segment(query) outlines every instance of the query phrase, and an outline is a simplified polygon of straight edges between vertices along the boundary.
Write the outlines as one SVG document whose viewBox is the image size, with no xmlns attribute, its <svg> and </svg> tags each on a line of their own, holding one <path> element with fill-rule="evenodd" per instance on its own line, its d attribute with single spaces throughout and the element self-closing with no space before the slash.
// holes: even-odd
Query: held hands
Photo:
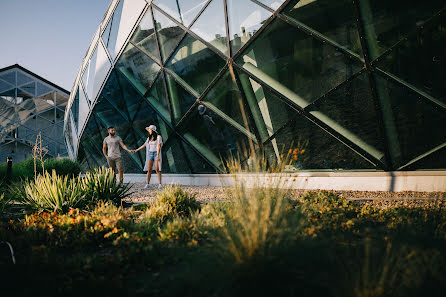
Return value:
<svg viewBox="0 0 446 297">
<path fill-rule="evenodd" d="M 134 150 L 129 150 L 130 153 L 136 153 L 138 151 Z"/>
</svg>

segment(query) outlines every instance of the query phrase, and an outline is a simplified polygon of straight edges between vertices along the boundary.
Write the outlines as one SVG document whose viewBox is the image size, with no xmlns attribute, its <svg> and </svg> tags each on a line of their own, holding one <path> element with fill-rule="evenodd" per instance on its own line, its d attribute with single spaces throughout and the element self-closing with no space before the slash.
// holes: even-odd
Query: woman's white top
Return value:
<svg viewBox="0 0 446 297">
<path fill-rule="evenodd" d="M 156 152 L 158 148 L 158 146 L 163 144 L 162 138 L 159 134 L 157 138 L 155 141 L 150 141 L 148 137 L 144 145 L 146 148 L 146 159 L 145 166 L 143 170 L 144 171 L 148 171 L 149 152 Z M 161 150 L 160 150 L 158 166 L 159 167 L 159 171 L 161 171 L 162 165 L 162 157 Z M 156 159 L 153 163 L 153 166 L 152 170 L 156 170 Z"/>
</svg>

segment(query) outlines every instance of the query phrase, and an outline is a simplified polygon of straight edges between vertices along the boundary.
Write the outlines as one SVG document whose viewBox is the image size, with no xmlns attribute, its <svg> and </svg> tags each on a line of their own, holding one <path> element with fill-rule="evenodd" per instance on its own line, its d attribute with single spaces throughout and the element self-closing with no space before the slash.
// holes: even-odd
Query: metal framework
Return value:
<svg viewBox="0 0 446 297">
<path fill-rule="evenodd" d="M 31 157 L 33 148 L 38 134 L 41 134 L 43 148 L 46 152 L 47 156 L 55 157 L 60 156 L 67 156 L 67 151 L 63 135 L 63 129 L 64 111 L 67 105 L 69 97 L 69 92 L 17 64 L 1 69 L 0 70 L 0 160 L 3 161 L 9 156 L 13 157 L 15 161 L 21 161 Z"/>
<path fill-rule="evenodd" d="M 106 101 L 129 125 L 133 126 L 128 103 L 119 107 L 113 100 L 102 94 L 112 75 L 116 75 L 122 101 L 126 96 L 126 89 L 121 84 L 132 85 L 141 98 L 137 109 L 149 108 L 157 114 L 159 121 L 169 129 L 165 147 L 179 140 L 183 156 L 187 156 L 187 147 L 217 172 L 225 169 L 214 160 L 215 156 L 197 140 L 185 134 L 186 127 L 201 106 L 227 125 L 253 141 L 257 149 L 264 151 L 266 147 L 273 146 L 279 159 L 277 140 L 287 129 L 293 129 L 303 118 L 313 125 L 311 129 L 317 129 L 354 154 L 342 158 L 353 158 L 358 157 L 369 165 L 354 165 L 317 168 L 303 166 L 299 163 L 297 169 L 359 169 L 390 170 L 443 168 L 444 163 L 426 165 L 422 162 L 433 156 L 441 160 L 445 160 L 446 133 L 440 129 L 425 133 L 434 133 L 433 141 L 423 145 L 416 143 L 420 148 L 410 150 L 410 145 L 422 139 L 411 142 L 400 132 L 402 124 L 394 119 L 400 116 L 394 102 L 401 100 L 394 94 L 400 89 L 417 103 L 431 106 L 430 114 L 416 114 L 417 117 L 446 117 L 445 94 L 423 90 L 420 86 L 385 69 L 385 63 L 396 59 L 399 50 L 409 46 L 416 47 L 416 40 L 420 35 L 437 26 L 444 33 L 446 7 L 441 2 L 435 1 L 426 9 L 428 17 L 407 21 L 410 25 L 403 36 L 400 36 L 378 53 L 377 35 L 369 29 L 375 27 L 374 19 L 377 7 L 386 1 L 355 0 L 342 2 L 344 7 L 354 12 L 354 22 L 349 26 L 355 26 L 361 48 L 354 50 L 333 37 L 292 14 L 304 6 L 319 5 L 313 1 L 275 1 L 281 4 L 274 9 L 270 6 L 272 1 L 247 0 L 238 2 L 223 0 L 191 1 L 199 10 L 189 23 L 185 23 L 182 8 L 185 2 L 167 0 L 149 1 L 138 10 L 138 17 L 114 58 L 108 49 L 113 28 L 114 18 L 123 17 L 120 10 L 126 0 L 112 2 L 108 16 L 100 27 L 98 37 L 83 64 L 88 66 L 81 70 L 73 90 L 86 93 L 83 78 L 99 46 L 104 49 L 110 66 L 100 83 L 94 98 L 87 98 L 88 114 L 78 125 L 71 108 L 67 109 L 65 131 L 77 140 L 66 139 L 72 149 L 72 156 L 88 163 L 90 167 L 102 165 L 106 161 L 94 157 L 98 152 L 95 145 L 82 145 L 90 136 L 85 131 L 94 118 L 94 131 L 99 131 L 110 123 L 96 113 L 96 106 Z M 275 79 L 255 65 L 243 63 L 243 59 L 248 57 L 251 49 L 262 51 L 255 46 L 279 23 L 285 30 L 295 30 L 324 47 L 330 48 L 359 68 L 310 101 Z M 370 89 L 381 150 L 374 147 L 317 108 L 339 92 L 349 88 L 364 75 Z M 208 50 L 225 62 L 201 92 L 185 80 L 171 65 L 178 62 L 175 57 L 183 44 L 192 38 L 204 46 L 203 50 Z M 262 132 L 259 128 L 266 119 L 259 119 L 265 112 L 256 110 L 250 90 L 254 83 L 272 98 L 276 98 L 297 115 L 270 133 Z M 240 98 L 240 108 L 244 121 L 242 125 L 210 102 L 208 98 L 228 72 Z M 230 36 L 232 12 L 228 10 L 229 4 L 247 8 L 249 16 L 270 15 L 260 20 L 254 20 L 258 28 L 239 49 L 233 50 Z M 126 73 L 118 66 L 126 63 L 124 53 L 130 47 L 156 67 L 152 72 L 153 78 L 147 83 L 134 75 Z M 214 22 L 206 15 L 211 9 L 211 5 L 219 5 L 223 8 L 225 37 L 217 36 L 212 41 L 194 26 L 199 20 Z M 155 50 L 151 52 L 133 39 L 139 31 L 139 26 L 147 17 L 150 21 L 147 39 L 154 38 Z M 147 99 L 160 79 L 164 90 L 162 96 L 167 98 L 168 118 L 154 102 Z M 176 118 L 175 109 L 184 102 L 184 98 L 175 98 L 171 84 L 177 84 L 186 95 L 196 99 L 180 117 Z M 136 165 L 136 170 L 143 167 L 143 157 L 139 155 L 128 159 Z M 167 54 L 164 34 L 179 33 L 173 37 Z M 129 128 L 136 144 L 144 138 L 139 131 Z M 172 27 L 164 28 L 153 12 L 172 23 Z M 190 160 L 185 158 L 189 172 L 198 172 Z M 220 37 L 225 39 L 226 53 L 217 45 Z M 327 4 L 325 15 L 336 15 L 336 11 L 328 11 Z M 445 33 L 438 38 L 445 44 Z M 298 75 L 302 70 L 295 67 L 294 72 Z M 102 34 L 109 34 L 105 43 Z M 143 84 L 143 92 L 136 84 Z M 217 157 L 224 158 L 221 151 Z M 191 44 L 188 51 L 194 51 Z M 247 91 L 244 86 L 251 84 Z M 385 23 L 379 26 L 391 26 Z M 294 136 L 300 136 L 298 130 Z M 79 156 L 79 149 L 84 152 Z"/>
</svg>

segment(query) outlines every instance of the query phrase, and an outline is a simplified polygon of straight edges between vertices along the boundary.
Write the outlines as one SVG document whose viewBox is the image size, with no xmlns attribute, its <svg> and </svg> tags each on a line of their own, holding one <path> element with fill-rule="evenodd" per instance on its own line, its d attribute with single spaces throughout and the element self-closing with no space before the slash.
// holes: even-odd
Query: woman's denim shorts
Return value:
<svg viewBox="0 0 446 297">
<path fill-rule="evenodd" d="M 155 161 L 157 154 L 157 152 L 155 151 L 149 151 L 148 160 L 151 161 Z"/>
</svg>

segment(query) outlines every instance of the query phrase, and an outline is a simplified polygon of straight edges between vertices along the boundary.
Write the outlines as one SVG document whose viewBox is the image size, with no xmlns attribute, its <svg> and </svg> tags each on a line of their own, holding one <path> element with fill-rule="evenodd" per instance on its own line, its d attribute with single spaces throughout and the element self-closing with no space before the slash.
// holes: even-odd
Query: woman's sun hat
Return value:
<svg viewBox="0 0 446 297">
<path fill-rule="evenodd" d="M 150 129 L 153 131 L 157 132 L 157 129 L 155 125 L 151 125 L 145 128 L 147 131 Z"/>
</svg>

